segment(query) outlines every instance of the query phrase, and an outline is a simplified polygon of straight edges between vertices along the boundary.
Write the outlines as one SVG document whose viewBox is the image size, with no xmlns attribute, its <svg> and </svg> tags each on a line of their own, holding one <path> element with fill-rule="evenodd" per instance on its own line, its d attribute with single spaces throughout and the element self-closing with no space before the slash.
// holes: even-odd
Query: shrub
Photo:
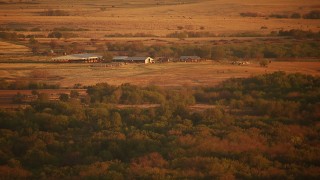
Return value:
<svg viewBox="0 0 320 180">
<path fill-rule="evenodd" d="M 190 37 L 188 38 L 208 37 L 215 37 L 217 36 L 213 33 L 209 32 L 200 32 L 188 31 L 185 31 L 181 32 L 177 32 L 171 33 L 166 35 L 166 37 L 175 38 L 179 38 L 181 39 Z"/>
<path fill-rule="evenodd" d="M 60 93 L 59 99 L 62 101 L 67 102 L 69 99 L 69 95 L 64 93 L 62 93 L 61 95 Z"/>
<path fill-rule="evenodd" d="M 47 16 L 68 16 L 71 14 L 67 11 L 61 10 L 57 10 L 49 9 L 48 10 L 41 12 L 40 11 L 40 15 Z"/>
<path fill-rule="evenodd" d="M 261 67 L 267 67 L 269 63 L 268 60 L 264 59 L 260 61 L 259 64 Z"/>
<path fill-rule="evenodd" d="M 56 31 L 49 33 L 48 38 L 56 38 L 60 39 L 62 37 L 62 33 L 57 31 Z"/>
<path fill-rule="evenodd" d="M 3 39 L 13 41 L 15 41 L 19 38 L 24 38 L 25 36 L 26 35 L 20 34 L 18 34 L 14 32 L 13 33 L 9 32 L 0 32 L 0 38 Z"/>
<path fill-rule="evenodd" d="M 303 18 L 308 19 L 320 19 L 320 10 L 314 10 L 312 11 L 311 11 L 303 16 Z"/>
<path fill-rule="evenodd" d="M 67 32 L 62 33 L 58 31 L 54 31 L 48 34 L 48 38 L 59 38 L 57 39 L 64 38 L 71 38 L 78 37 L 78 35 L 73 33 Z"/>
<path fill-rule="evenodd" d="M 298 13 L 293 13 L 290 17 L 293 19 L 300 19 L 301 17 L 302 16 Z"/>
<path fill-rule="evenodd" d="M 297 29 L 292 29 L 288 31 L 282 30 L 281 29 L 278 33 L 279 36 L 291 36 L 295 38 L 320 38 L 320 30 L 319 32 L 305 31 Z"/>
<path fill-rule="evenodd" d="M 18 104 L 23 102 L 23 100 L 25 97 L 25 95 L 24 95 L 19 92 L 12 98 L 12 100 L 14 103 L 18 103 Z"/>
<path fill-rule="evenodd" d="M 78 98 L 79 96 L 79 92 L 75 90 L 71 90 L 70 93 L 70 97 L 73 98 Z"/>
<path fill-rule="evenodd" d="M 104 62 L 112 62 L 113 55 L 111 53 L 107 52 L 106 51 L 103 55 L 103 57 L 102 57 Z"/>
<path fill-rule="evenodd" d="M 254 12 L 243 12 L 239 14 L 243 17 L 257 17 L 260 15 L 258 13 Z"/>
<path fill-rule="evenodd" d="M 270 15 L 269 16 L 269 17 L 274 18 L 288 18 L 288 15 L 282 14 L 272 14 Z"/>
</svg>

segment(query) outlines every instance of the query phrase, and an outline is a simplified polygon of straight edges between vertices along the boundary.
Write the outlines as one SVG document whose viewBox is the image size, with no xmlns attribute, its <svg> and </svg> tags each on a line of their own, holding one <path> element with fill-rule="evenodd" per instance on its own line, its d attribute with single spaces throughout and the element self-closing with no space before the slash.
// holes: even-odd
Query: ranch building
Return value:
<svg viewBox="0 0 320 180">
<path fill-rule="evenodd" d="M 198 56 L 182 56 L 178 59 L 182 62 L 197 62 L 201 61 L 201 58 Z"/>
<path fill-rule="evenodd" d="M 53 58 L 51 59 L 55 62 L 61 62 L 78 63 L 94 63 L 101 62 L 102 60 L 102 56 L 100 55 L 95 54 L 91 54 L 85 53 L 87 54 L 75 54 L 63 56 Z"/>
<path fill-rule="evenodd" d="M 133 63 L 142 63 L 146 64 L 150 63 L 154 63 L 154 59 L 150 57 L 131 57 L 121 56 L 117 56 L 113 58 L 113 62 L 118 62 Z"/>
<path fill-rule="evenodd" d="M 112 60 L 114 62 L 125 62 L 125 60 L 129 57 L 127 56 L 114 56 Z"/>
</svg>

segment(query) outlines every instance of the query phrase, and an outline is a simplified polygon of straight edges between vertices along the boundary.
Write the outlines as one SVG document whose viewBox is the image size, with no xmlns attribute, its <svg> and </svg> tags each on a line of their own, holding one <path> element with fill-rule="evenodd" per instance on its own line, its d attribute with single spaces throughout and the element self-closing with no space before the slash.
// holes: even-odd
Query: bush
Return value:
<svg viewBox="0 0 320 180">
<path fill-rule="evenodd" d="M 186 38 L 190 38 L 207 37 L 216 37 L 216 34 L 209 32 L 202 32 L 188 31 L 185 31 L 181 32 L 177 32 L 171 33 L 166 35 L 166 37 L 175 38 L 179 38 L 181 39 Z"/>
<path fill-rule="evenodd" d="M 75 90 L 71 90 L 70 93 L 70 97 L 73 98 L 78 98 L 79 96 L 79 92 Z"/>
<path fill-rule="evenodd" d="M 69 95 L 64 93 L 62 93 L 61 95 L 60 93 L 59 99 L 62 101 L 67 102 L 69 99 Z"/>
<path fill-rule="evenodd" d="M 48 38 L 59 38 L 57 39 L 64 38 L 71 38 L 78 37 L 78 35 L 73 33 L 67 32 L 62 33 L 58 31 L 54 31 L 48 34 Z"/>
<path fill-rule="evenodd" d="M 295 38 L 320 38 L 320 30 L 319 32 L 305 31 L 297 29 L 292 29 L 287 31 L 285 30 L 280 30 L 278 33 L 279 36 L 291 36 Z"/>
<path fill-rule="evenodd" d="M 15 41 L 19 38 L 24 38 L 25 36 L 26 35 L 20 34 L 18 34 L 14 32 L 13 33 L 9 32 L 0 32 L 0 38 L 3 39 L 13 41 Z"/>
<path fill-rule="evenodd" d="M 188 33 L 186 32 L 173 32 L 175 33 L 171 33 L 165 36 L 171 38 L 176 38 L 183 39 L 188 37 Z"/>
<path fill-rule="evenodd" d="M 270 15 L 269 16 L 269 17 L 274 18 L 288 18 L 288 15 L 282 14 L 272 14 Z"/>
<path fill-rule="evenodd" d="M 257 17 L 260 15 L 258 13 L 254 12 L 243 12 L 239 14 L 243 17 Z"/>
<path fill-rule="evenodd" d="M 67 11 L 61 10 L 57 10 L 49 9 L 48 10 L 41 12 L 40 15 L 47 16 L 68 16 L 71 14 Z"/>
<path fill-rule="evenodd" d="M 293 13 L 290 17 L 293 19 L 300 19 L 301 17 L 302 16 L 298 13 Z"/>
<path fill-rule="evenodd" d="M 303 16 L 303 18 L 308 19 L 320 19 L 320 10 L 314 10 L 312 11 L 311 11 Z"/>
<path fill-rule="evenodd" d="M 62 33 L 57 31 L 53 31 L 55 32 L 52 32 L 48 34 L 48 38 L 58 38 L 58 39 L 62 38 Z"/>
<path fill-rule="evenodd" d="M 268 60 L 264 59 L 260 61 L 259 64 L 261 67 L 267 67 L 269 63 Z"/>
</svg>

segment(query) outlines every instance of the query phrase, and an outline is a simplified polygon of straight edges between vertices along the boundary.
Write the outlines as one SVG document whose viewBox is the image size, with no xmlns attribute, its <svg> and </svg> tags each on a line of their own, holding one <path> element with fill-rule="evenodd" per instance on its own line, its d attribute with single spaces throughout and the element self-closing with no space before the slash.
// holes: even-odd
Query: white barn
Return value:
<svg viewBox="0 0 320 180">
<path fill-rule="evenodd" d="M 92 54 L 84 53 L 86 54 L 75 54 L 63 56 L 52 58 L 53 61 L 58 62 L 73 62 L 84 63 L 88 63 L 101 62 L 102 60 L 102 55 Z"/>
</svg>

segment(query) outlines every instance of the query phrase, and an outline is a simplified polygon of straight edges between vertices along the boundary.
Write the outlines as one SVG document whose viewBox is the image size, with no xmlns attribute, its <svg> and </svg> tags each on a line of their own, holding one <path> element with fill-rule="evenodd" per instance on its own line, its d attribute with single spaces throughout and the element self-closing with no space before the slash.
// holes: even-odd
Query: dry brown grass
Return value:
<svg viewBox="0 0 320 180">
<path fill-rule="evenodd" d="M 187 43 L 208 43 L 211 38 L 205 38 L 189 39 L 182 41 L 177 39 L 157 38 L 104 38 L 105 34 L 124 33 L 142 33 L 153 34 L 159 36 L 163 36 L 176 31 L 181 27 L 183 31 L 204 31 L 213 33 L 219 35 L 227 35 L 245 32 L 250 32 L 262 34 L 267 34 L 274 31 L 293 29 L 311 30 L 320 31 L 319 20 L 293 19 L 282 19 L 258 17 L 254 18 L 241 17 L 239 13 L 246 12 L 253 12 L 261 14 L 276 14 L 297 12 L 301 14 L 320 8 L 320 0 L 295 1 L 289 0 L 215 0 L 173 0 L 169 1 L 161 0 L 139 0 L 129 1 L 107 0 L 84 1 L 72 0 L 65 2 L 46 0 L 36 0 L 31 3 L 24 3 L 28 1 L 10 0 L 4 0 L 7 4 L 0 4 L 0 27 L 7 27 L 13 29 L 25 28 L 24 29 L 40 28 L 42 30 L 37 32 L 25 31 L 18 31 L 26 35 L 35 34 L 47 35 L 53 29 L 59 27 L 66 27 L 75 29 L 82 28 L 89 29 L 89 31 L 79 31 L 71 32 L 77 34 L 80 38 L 65 40 L 71 42 L 89 42 L 91 38 L 114 42 L 133 41 L 137 41 L 141 40 L 145 44 L 178 43 L 182 44 Z M 9 48 L 0 44 L 0 53 L 5 52 L 10 53 L 10 56 L 0 56 L 1 59 L 16 60 L 45 60 L 45 57 L 38 57 L 31 55 L 26 55 L 24 51 L 29 52 L 26 48 L 21 52 L 21 47 L 15 48 Z M 70 16 L 41 16 L 39 12 L 45 11 L 49 9 L 61 10 L 70 12 Z M 37 39 L 41 42 L 47 42 L 51 39 Z M 64 38 L 58 41 L 65 41 Z M 100 9 L 105 6 L 105 10 Z"/>
<path fill-rule="evenodd" d="M 32 78 L 26 79 L 34 69 L 47 71 L 53 76 L 59 76 L 59 78 L 53 79 L 48 79 L 48 83 L 59 83 L 64 87 L 72 87 L 74 84 L 79 83 L 83 85 L 93 85 L 97 83 L 107 82 L 111 84 L 118 85 L 125 83 L 130 83 L 138 85 L 151 85 L 149 84 L 160 86 L 211 86 L 230 78 L 247 77 L 259 74 L 270 73 L 276 71 L 284 71 L 288 73 L 303 73 L 318 76 L 320 75 L 320 62 L 272 62 L 268 68 L 262 68 L 256 63 L 245 66 L 238 66 L 225 63 L 220 63 L 205 62 L 201 63 L 179 63 L 157 64 L 143 65 L 145 64 L 130 64 L 119 67 L 92 67 L 88 64 L 4 64 L 6 63 L 1 64 L 0 72 L 0 76 L 10 79 L 20 79 L 33 80 Z"/>
<path fill-rule="evenodd" d="M 5 4 L 1 5 L 0 18 L 0 24 L 13 26 L 36 27 L 47 29 L 64 26 L 78 28 L 80 27 L 90 29 L 89 33 L 80 32 L 82 37 L 99 38 L 106 34 L 119 33 L 128 33 L 143 32 L 160 35 L 164 35 L 170 32 L 177 30 L 177 26 L 181 26 L 186 30 L 192 30 L 199 31 L 200 27 L 204 27 L 206 31 L 217 33 L 231 33 L 245 31 L 249 31 L 262 32 L 283 29 L 290 29 L 319 30 L 319 20 L 292 19 L 277 19 L 253 18 L 245 18 L 240 16 L 240 12 L 256 12 L 261 14 L 280 13 L 288 13 L 295 12 L 304 13 L 314 9 L 319 9 L 320 2 L 317 0 L 297 1 L 287 0 L 248 0 L 244 1 L 240 0 L 219 0 L 211 1 L 207 0 L 189 1 L 181 1 L 188 3 L 182 4 L 175 0 L 171 1 L 141 0 L 131 1 L 105 1 L 101 0 L 93 1 L 80 1 L 72 0 L 65 3 L 59 1 L 37 0 L 38 4 Z M 50 8 L 63 10 L 71 12 L 71 16 L 39 16 L 38 13 Z M 260 30 L 261 26 L 267 26 L 268 30 Z M 106 11 L 101 11 L 100 7 L 106 7 Z"/>
<path fill-rule="evenodd" d="M 0 41 L 0 54 L 4 54 L 8 55 L 9 54 L 13 55 L 11 54 L 21 53 L 26 54 L 30 53 L 30 49 L 28 47 L 21 45 L 19 45 L 7 42 Z"/>
</svg>

